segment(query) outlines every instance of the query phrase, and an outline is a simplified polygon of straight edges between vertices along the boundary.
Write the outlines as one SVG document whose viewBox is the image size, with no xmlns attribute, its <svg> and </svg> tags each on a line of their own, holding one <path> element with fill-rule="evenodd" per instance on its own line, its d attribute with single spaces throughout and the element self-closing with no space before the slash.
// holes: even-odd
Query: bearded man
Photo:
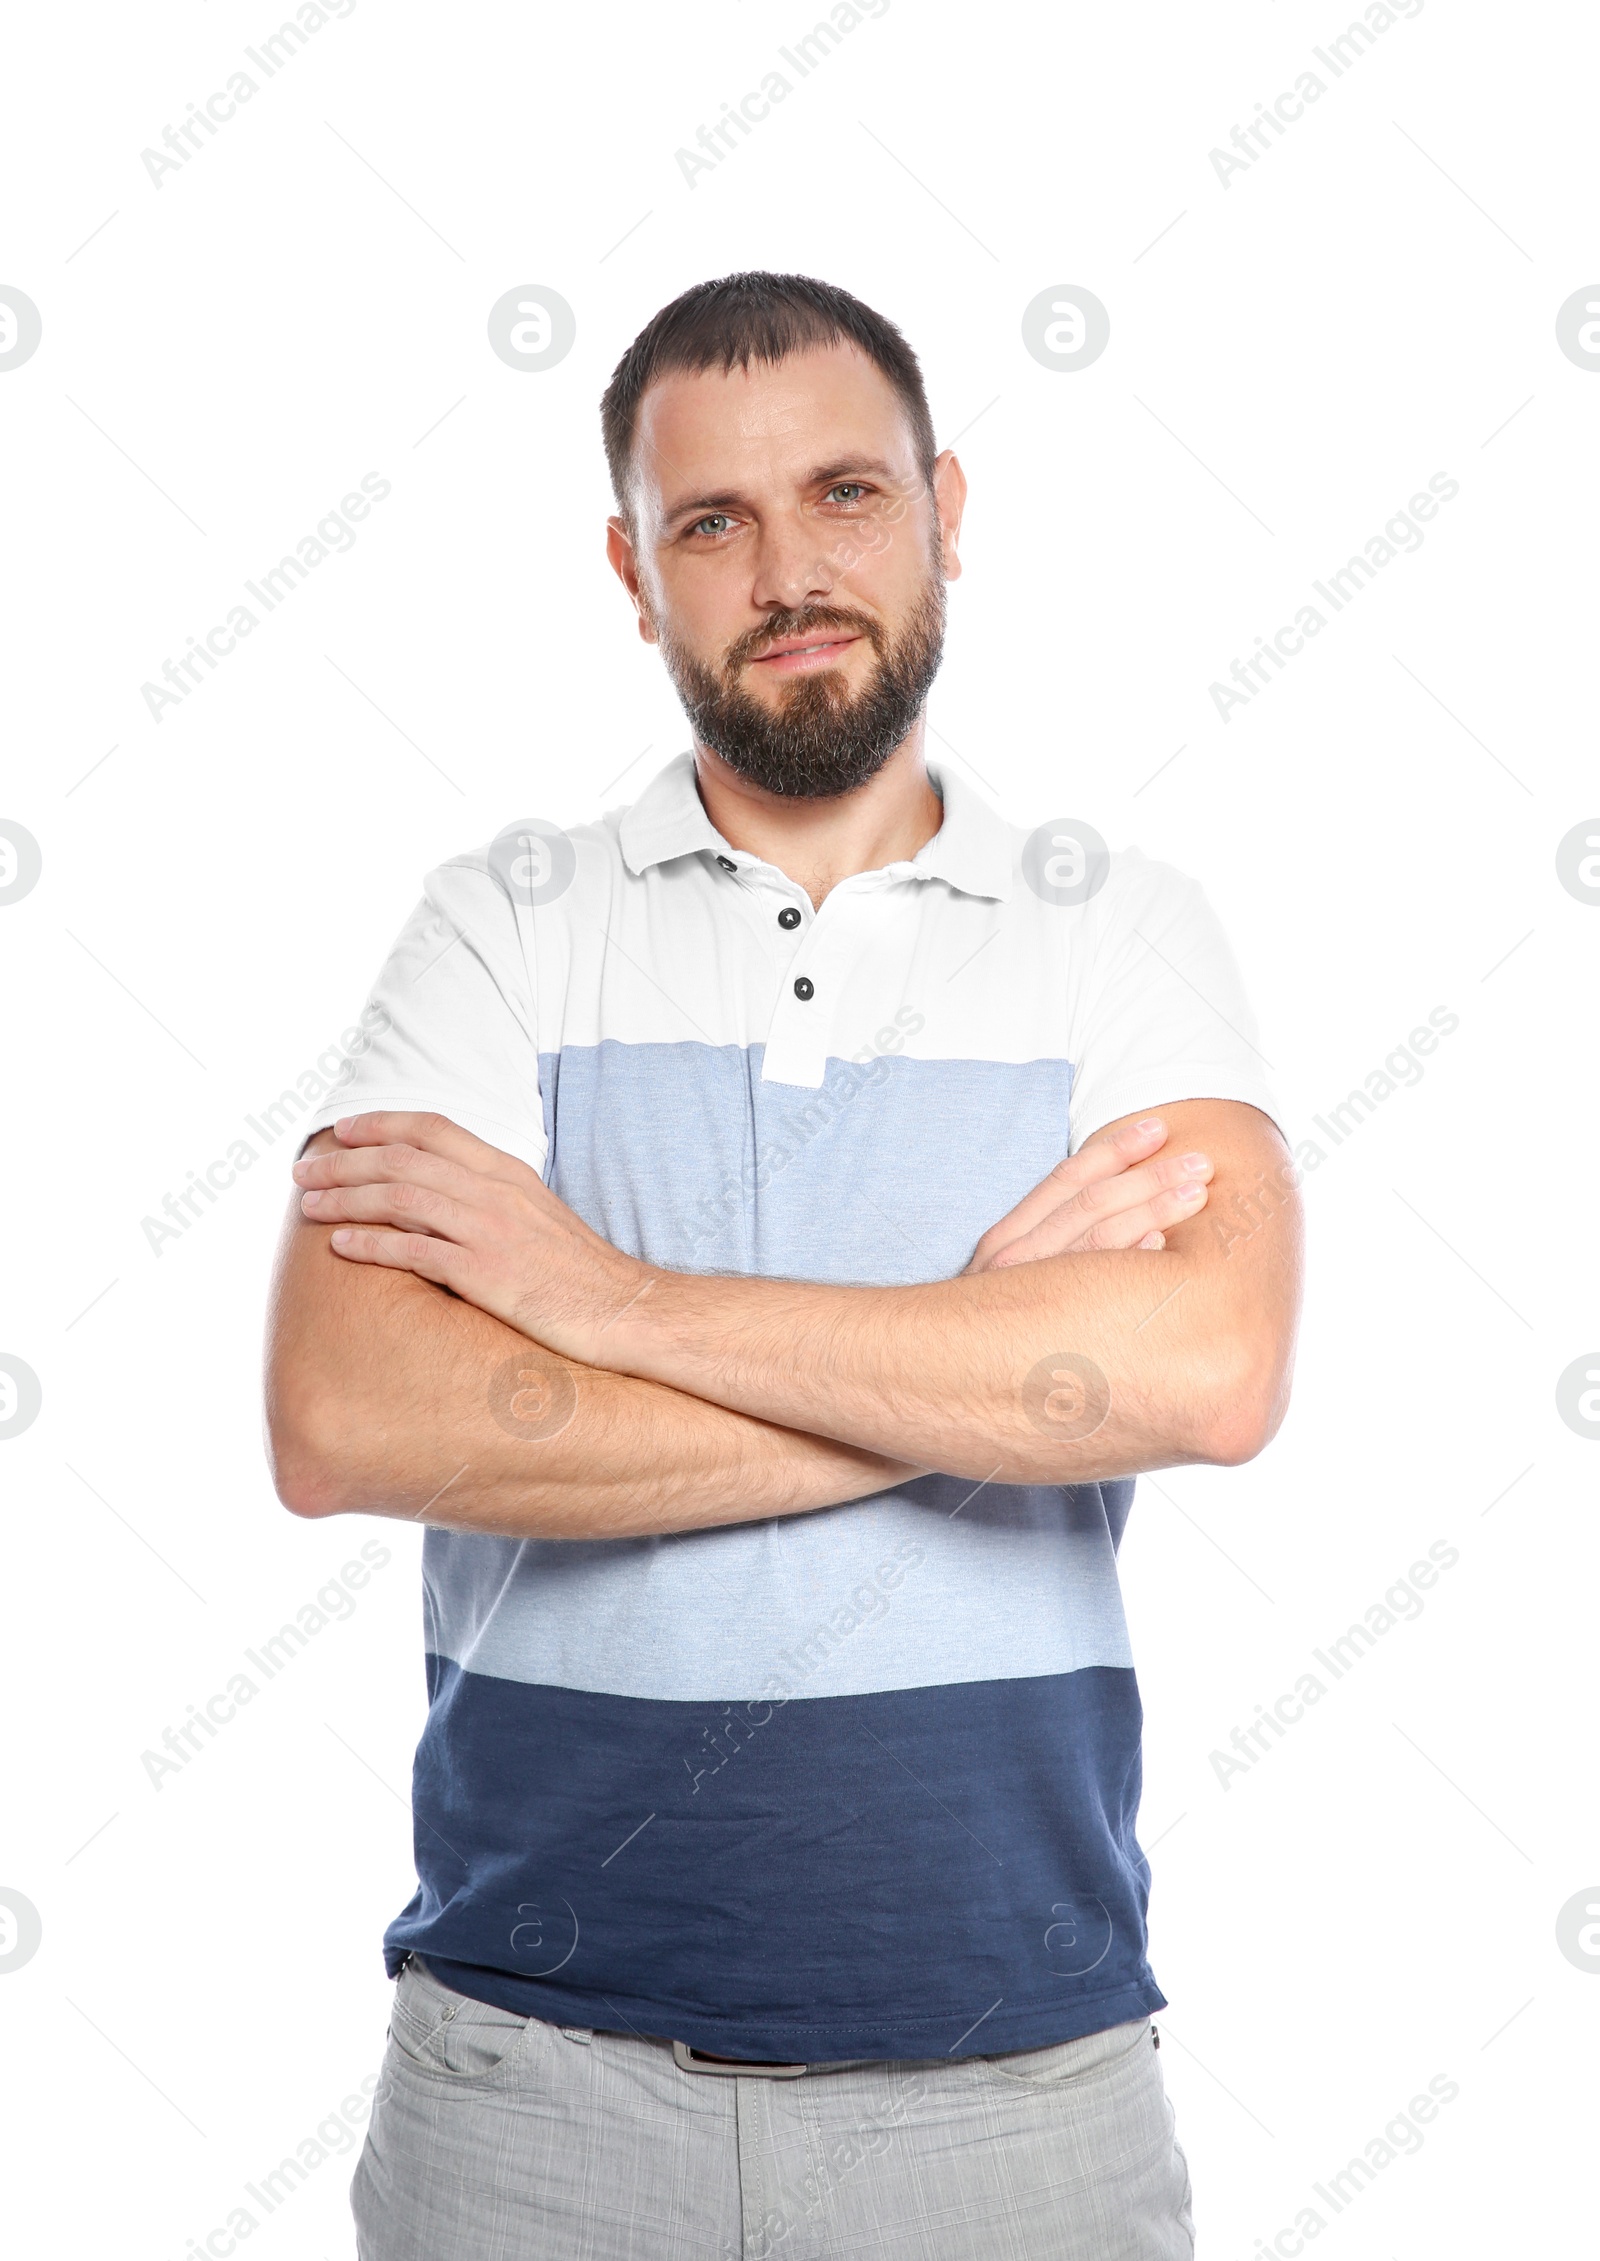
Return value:
<svg viewBox="0 0 1600 2261">
<path fill-rule="evenodd" d="M 298 1515 L 372 1514 L 422 1524 L 428 1714 L 413 1781 L 418 1889 L 384 1936 L 395 1993 L 384 2071 L 352 2194 L 363 2261 L 662 2261 L 870 2254 L 878 2261 L 1173 2261 L 1192 2252 L 1189 2178 L 1160 2080 L 1138 1814 L 1141 1715 L 1115 1563 L 1138 1472 L 1259 1453 L 1285 1410 L 1299 1291 L 1299 1209 L 1236 968 L 1198 887 L 1077 821 L 1017 829 L 926 751 L 925 701 L 939 662 L 966 488 L 955 454 L 937 449 L 917 358 L 893 324 L 832 284 L 758 272 L 698 285 L 655 316 L 623 356 L 603 400 L 611 563 L 682 699 L 693 741 L 631 807 L 567 830 L 532 815 L 433 871 L 372 992 L 374 1039 L 303 1149 L 275 1287 L 267 1412 L 278 1492 Z"/>
</svg>

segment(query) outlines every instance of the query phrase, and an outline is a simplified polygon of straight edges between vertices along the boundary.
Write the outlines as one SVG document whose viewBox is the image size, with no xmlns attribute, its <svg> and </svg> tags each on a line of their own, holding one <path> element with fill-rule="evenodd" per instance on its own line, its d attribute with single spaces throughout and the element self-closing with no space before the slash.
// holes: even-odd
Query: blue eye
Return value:
<svg viewBox="0 0 1600 2261">
<path fill-rule="evenodd" d="M 711 513 L 694 524 L 691 531 L 698 533 L 705 529 L 713 527 L 725 528 L 732 523 L 726 514 Z"/>
<path fill-rule="evenodd" d="M 848 491 L 853 499 L 864 494 L 865 488 L 864 483 L 856 482 L 840 482 L 829 490 L 831 496 L 838 496 Z"/>
</svg>

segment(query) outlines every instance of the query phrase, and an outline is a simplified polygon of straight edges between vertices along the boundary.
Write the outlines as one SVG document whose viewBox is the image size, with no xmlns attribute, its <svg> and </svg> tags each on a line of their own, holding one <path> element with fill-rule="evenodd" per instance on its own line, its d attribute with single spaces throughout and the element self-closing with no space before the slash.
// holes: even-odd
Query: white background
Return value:
<svg viewBox="0 0 1600 2261">
<path fill-rule="evenodd" d="M 41 843 L 41 882 L 0 914 L 7 1095 L 1 1347 L 40 1376 L 43 1412 L 1 1449 L 8 1600 L 3 1885 L 40 1911 L 39 1952 L 0 1976 L 7 2200 L 34 2252 L 176 2261 L 377 2067 L 387 2009 L 378 1936 L 412 1889 L 405 1782 L 424 1708 L 415 1537 L 381 1522 L 303 1524 L 276 1506 L 258 1441 L 260 1320 L 289 1140 L 155 1255 L 141 1226 L 349 1025 L 427 867 L 525 813 L 571 822 L 632 797 L 687 732 L 604 563 L 597 396 L 629 338 L 682 287 L 740 266 L 806 270 L 848 286 L 905 328 L 973 488 L 934 742 L 1020 819 L 1072 814 L 1201 876 L 1240 953 L 1290 1124 L 1327 1155 L 1307 1180 L 1311 1276 L 1294 1410 L 1261 1460 L 1141 1484 L 1123 1562 L 1145 1705 L 1153 1963 L 1170 1999 L 1162 2061 L 1193 2167 L 1202 2254 L 1244 2261 L 1312 2203 L 1329 2219 L 1316 2252 L 1413 2260 L 1575 2249 L 1593 2229 L 1583 2178 L 1600 1977 L 1558 1950 L 1557 1911 L 1600 1878 L 1593 1786 L 1596 1444 L 1557 1417 L 1556 1377 L 1600 1340 L 1589 1142 L 1598 909 L 1558 883 L 1556 843 L 1596 811 L 1593 539 L 1600 374 L 1558 350 L 1556 309 L 1599 275 L 1592 12 L 1428 2 L 1336 79 L 1312 57 L 1351 17 L 1305 0 L 1020 12 L 891 0 L 692 188 L 674 157 L 816 20 L 800 0 L 708 0 L 696 10 L 452 10 L 357 0 L 158 188 L 140 160 L 282 20 L 244 0 L 14 14 L 8 35 L 0 277 L 41 309 L 40 349 L 0 378 L 7 690 L 0 811 Z M 159 1790 L 140 1759 L 373 1534 L 395 1552 L 359 1602 Z M 393 486 L 359 533 L 157 724 L 140 690 L 372 470 Z M 1208 690 L 1440 471 L 1460 495 L 1266 690 L 1224 722 Z M 1441 1538 L 1460 1560 L 1305 1719 L 1225 1789 L 1210 1756 Z M 348 2155 L 323 2164 L 252 2237 L 252 2255 L 349 2257 Z M 488 350 L 489 305 L 523 283 L 559 290 L 577 314 L 575 349 L 544 373 L 511 369 Z M 1079 372 L 1041 366 L 1022 345 L 1022 308 L 1058 283 L 1091 289 L 1110 310 L 1110 347 Z M 1460 2094 L 1337 2218 L 1311 2193 L 1441 2073 Z M 1460 1028 L 1337 1149 L 1312 1126 L 1442 1005 Z M 1208 153 L 1309 68 L 1328 91 L 1225 186 Z"/>
</svg>

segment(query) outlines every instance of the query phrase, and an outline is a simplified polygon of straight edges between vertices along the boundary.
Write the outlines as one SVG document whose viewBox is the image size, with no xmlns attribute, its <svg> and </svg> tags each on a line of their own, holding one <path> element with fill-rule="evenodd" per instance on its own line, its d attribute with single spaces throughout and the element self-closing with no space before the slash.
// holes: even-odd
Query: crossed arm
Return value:
<svg viewBox="0 0 1600 2261">
<path fill-rule="evenodd" d="M 275 1280 L 268 1355 L 268 1438 L 279 1495 L 300 1514 L 377 1513 L 517 1537 L 618 1538 L 763 1519 L 856 1498 L 933 1469 L 980 1481 L 1070 1483 L 1195 1461 L 1240 1462 L 1272 1436 L 1286 1406 L 1300 1278 L 1299 1204 L 1283 1143 L 1266 1117 L 1238 1102 L 1186 1101 L 1104 1130 L 986 1234 L 966 1271 L 953 1280 L 889 1289 L 671 1273 L 623 1255 L 582 1223 L 529 1168 L 437 1116 L 361 1115 L 319 1135 L 301 1161 Z M 521 1379 L 534 1391 L 555 1376 L 558 1420 L 535 1437 L 502 1416 Z"/>
</svg>

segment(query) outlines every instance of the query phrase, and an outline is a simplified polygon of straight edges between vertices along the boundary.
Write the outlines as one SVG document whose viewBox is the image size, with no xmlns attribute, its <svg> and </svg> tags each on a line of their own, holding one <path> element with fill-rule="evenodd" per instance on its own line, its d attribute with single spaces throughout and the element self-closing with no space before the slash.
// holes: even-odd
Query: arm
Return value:
<svg viewBox="0 0 1600 2261">
<path fill-rule="evenodd" d="M 1208 1213 L 1168 1231 L 1165 1250 L 1093 1249 L 988 1267 L 947 1282 L 883 1290 L 656 1273 L 634 1303 L 604 1332 L 558 1319 L 554 1332 L 612 1367 L 699 1392 L 752 1414 L 822 1431 L 866 1449 L 915 1455 L 952 1474 L 1012 1482 L 1074 1483 L 1198 1461 L 1232 1465 L 1256 1455 L 1276 1431 L 1287 1404 L 1300 1285 L 1300 1214 L 1286 1147 L 1266 1116 L 1237 1102 L 1191 1101 L 1164 1110 L 1172 1141 L 1202 1145 L 1216 1164 Z M 1241 1202 L 1269 1187 L 1277 1198 L 1255 1230 L 1236 1229 Z"/>
<path fill-rule="evenodd" d="M 1262 1449 L 1286 1409 L 1300 1281 L 1300 1216 L 1287 1149 L 1268 1118 L 1241 1102 L 1187 1101 L 1163 1110 L 1172 1147 L 1202 1143 L 1214 1162 L 1209 1220 L 1190 1209 L 1152 1215 L 1167 1230 L 1164 1248 L 1104 1243 L 1093 1215 L 1106 1189 L 1089 1182 L 1062 1204 L 1051 1180 L 1012 1214 L 963 1276 L 922 1286 L 877 1288 L 678 1274 L 645 1265 L 609 1247 L 537 1180 L 487 1182 L 461 1161 L 479 1143 L 437 1118 L 372 1115 L 340 1125 L 348 1151 L 319 1157 L 302 1178 L 318 1214 L 360 1221 L 336 1234 L 334 1246 L 352 1261 L 417 1271 L 498 1314 L 562 1356 L 692 1393 L 732 1410 L 951 1473 L 1012 1482 L 1074 1483 L 1196 1461 L 1236 1463 Z"/>
<path fill-rule="evenodd" d="M 285 1225 L 274 1278 L 268 1327 L 266 1406 L 268 1450 L 280 1498 L 302 1516 L 360 1511 L 515 1537 L 583 1538 L 649 1535 L 789 1514 L 864 1496 L 917 1472 L 885 1456 L 797 1432 L 656 1384 L 566 1361 L 575 1385 L 575 1403 L 547 1360 L 512 1326 L 411 1273 L 343 1264 L 328 1251 L 329 1227 L 304 1219 L 297 1194 Z M 544 1431 L 571 1405 L 570 1417 L 550 1434 L 515 1434 L 518 1394 L 551 1382 L 549 1417 L 520 1426 Z M 309 1142 L 308 1154 L 334 1143 L 326 1130 Z"/>
<path fill-rule="evenodd" d="M 369 1511 L 514 1537 L 622 1537 L 768 1518 L 864 1496 L 926 1468 L 732 1411 L 698 1396 L 568 1359 L 558 1365 L 503 1318 L 445 1291 L 416 1269 L 340 1260 L 330 1251 L 331 1226 L 308 1218 L 321 1207 L 334 1223 L 358 1197 L 319 1192 L 342 1171 L 380 1167 L 385 1148 L 343 1149 L 329 1130 L 312 1139 L 294 1177 L 312 1190 L 297 1199 L 286 1222 L 274 1287 L 268 1342 L 267 1427 L 276 1483 L 284 1503 L 303 1515 Z M 1156 1121 L 1091 1142 L 983 1239 L 973 1265 L 1023 1261 L 1079 1245 L 1158 1248 L 1164 1225 L 1195 1208 L 1172 1190 L 1192 1174 L 1162 1151 L 1166 1130 Z M 444 1148 L 485 1214 L 485 1238 L 502 1254 L 515 1244 L 509 1219 L 546 1190 L 529 1167 L 439 1118 L 405 1118 L 417 1134 Z M 547 1419 L 507 1426 L 521 1383 L 531 1396 L 553 1379 Z M 404 1214 L 413 1197 L 393 1184 L 382 1197 L 390 1213 Z"/>
</svg>

